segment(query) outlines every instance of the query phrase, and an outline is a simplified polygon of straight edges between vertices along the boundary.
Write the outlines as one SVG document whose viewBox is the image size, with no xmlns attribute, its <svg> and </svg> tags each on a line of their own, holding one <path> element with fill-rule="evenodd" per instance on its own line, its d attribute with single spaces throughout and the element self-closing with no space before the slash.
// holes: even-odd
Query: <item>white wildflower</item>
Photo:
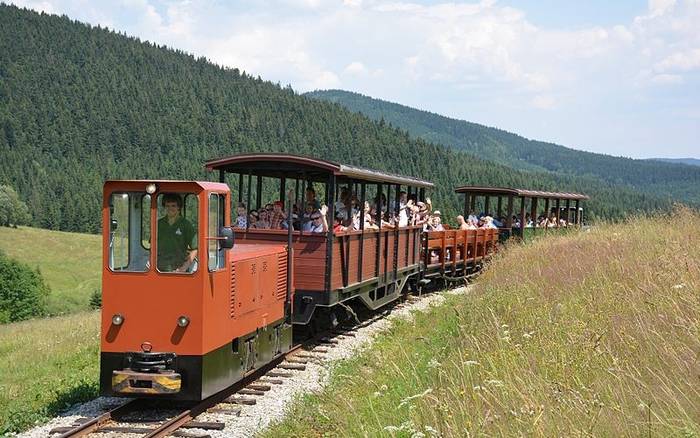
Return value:
<svg viewBox="0 0 700 438">
<path fill-rule="evenodd" d="M 431 436 L 435 437 L 439 437 L 440 435 L 438 431 L 432 427 L 428 425 L 427 425 L 425 426 L 424 427 L 425 431 L 427 431 Z"/>
<path fill-rule="evenodd" d="M 672 288 L 673 289 L 681 289 L 685 287 L 686 285 L 684 283 L 680 283 L 680 284 L 673 285 Z"/>
<path fill-rule="evenodd" d="M 435 359 L 433 358 L 432 358 L 427 365 L 428 367 L 428 368 L 432 369 L 439 368 L 441 365 L 441 363 Z"/>
<path fill-rule="evenodd" d="M 463 363 L 463 364 L 467 366 L 472 366 L 479 365 L 481 364 L 477 361 L 473 360 L 468 360 Z"/>
<path fill-rule="evenodd" d="M 491 379 L 486 381 L 485 382 L 485 383 L 493 386 L 503 386 L 503 382 L 499 380 Z"/>
<path fill-rule="evenodd" d="M 529 332 L 523 333 L 522 337 L 526 339 L 531 339 L 535 332 L 536 331 L 533 331 Z"/>
<path fill-rule="evenodd" d="M 396 426 L 391 425 L 390 426 L 386 426 L 382 429 L 385 431 L 390 432 L 398 432 L 402 429 Z"/>
<path fill-rule="evenodd" d="M 422 393 L 407 397 L 402 400 L 401 401 L 398 407 L 400 408 L 407 404 L 411 401 L 418 398 L 421 398 L 431 393 L 434 390 L 431 388 L 429 388 Z"/>
</svg>

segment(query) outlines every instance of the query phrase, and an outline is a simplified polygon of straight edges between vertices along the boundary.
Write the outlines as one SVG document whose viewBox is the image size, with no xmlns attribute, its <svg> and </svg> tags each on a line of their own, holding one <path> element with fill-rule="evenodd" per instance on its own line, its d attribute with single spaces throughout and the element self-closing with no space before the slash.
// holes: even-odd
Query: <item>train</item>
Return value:
<svg viewBox="0 0 700 438">
<path fill-rule="evenodd" d="M 525 232 L 525 201 L 529 196 L 532 213 L 537 211 L 537 199 L 556 201 L 557 211 L 568 216 L 572 200 L 578 213 L 585 194 L 522 191 L 504 188 L 460 187 L 455 190 L 465 195 L 464 215 L 476 210 L 475 197 L 484 196 L 486 211 L 492 198 L 500 215 L 504 206 L 507 223 L 500 229 L 424 231 L 422 226 L 384 227 L 365 229 L 363 220 L 358 231 L 313 233 L 287 226 L 287 230 L 232 227 L 232 205 L 237 202 L 260 207 L 265 189 L 273 186 L 288 217 L 292 217 L 292 200 L 304 205 L 315 202 L 313 186 L 322 190 L 328 223 L 332 223 L 343 190 L 355 193 L 361 206 L 366 201 L 388 199 L 385 208 L 398 210 L 401 194 L 423 203 L 434 186 L 430 181 L 305 156 L 269 153 L 244 154 L 208 161 L 204 168 L 218 175 L 218 181 L 126 180 L 105 182 L 103 190 L 103 249 L 100 372 L 101 395 L 190 401 L 201 401 L 225 389 L 293 349 L 295 332 L 319 330 L 337 325 L 352 314 L 354 308 L 378 309 L 431 284 L 461 282 L 478 270 L 497 249 L 499 240 Z M 519 199 L 522 229 L 518 232 L 510 222 Z M 573 221 L 580 226 L 581 214 Z M 568 205 L 559 209 L 560 199 Z"/>
</svg>

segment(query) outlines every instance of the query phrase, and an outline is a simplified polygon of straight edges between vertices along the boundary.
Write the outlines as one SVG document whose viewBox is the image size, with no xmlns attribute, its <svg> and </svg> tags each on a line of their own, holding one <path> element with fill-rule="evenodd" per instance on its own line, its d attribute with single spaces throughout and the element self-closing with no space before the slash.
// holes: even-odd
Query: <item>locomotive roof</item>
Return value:
<svg viewBox="0 0 700 438">
<path fill-rule="evenodd" d="M 576 200 L 589 200 L 588 196 L 584 194 L 563 192 L 550 192 L 544 191 L 523 189 L 499 187 L 469 186 L 463 186 L 455 189 L 455 193 L 472 193 L 482 195 L 494 195 L 539 198 L 561 199 Z"/>
<path fill-rule="evenodd" d="M 435 185 L 428 181 L 408 176 L 398 175 L 352 165 L 342 164 L 322 159 L 297 155 L 277 153 L 257 153 L 255 154 L 243 154 L 207 161 L 204 166 L 210 171 L 217 170 L 236 173 L 246 173 L 250 172 L 254 175 L 258 175 L 276 178 L 293 175 L 299 176 L 303 175 L 310 180 L 325 181 L 329 173 L 348 179 L 405 185 L 417 187 L 431 188 Z"/>
<path fill-rule="evenodd" d="M 105 186 L 132 184 L 148 184 L 152 183 L 157 184 L 194 184 L 206 190 L 214 190 L 229 189 L 226 185 L 218 182 L 190 180 L 174 180 L 152 179 L 144 179 L 138 180 L 135 179 L 131 180 L 105 180 Z"/>
</svg>

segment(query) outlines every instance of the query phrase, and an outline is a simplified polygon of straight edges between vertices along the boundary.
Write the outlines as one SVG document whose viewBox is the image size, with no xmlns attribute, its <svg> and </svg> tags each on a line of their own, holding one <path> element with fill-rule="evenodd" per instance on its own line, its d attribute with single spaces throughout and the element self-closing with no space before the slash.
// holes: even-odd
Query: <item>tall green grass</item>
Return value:
<svg viewBox="0 0 700 438">
<path fill-rule="evenodd" d="M 48 312 L 53 315 L 64 314 L 88 309 L 91 294 L 100 287 L 101 268 L 102 264 L 101 237 L 97 235 L 61 232 L 27 227 L 12 228 L 0 227 L 0 249 L 10 257 L 18 260 L 34 268 L 38 268 L 51 289 L 48 301 Z"/>
<path fill-rule="evenodd" d="M 99 312 L 84 312 L 65 316 L 19 322 L 0 326 L 0 437 L 6 433 L 21 431 L 36 422 L 43 421 L 76 402 L 88 400 L 98 395 L 99 342 Z"/>
<path fill-rule="evenodd" d="M 446 304 L 416 317 L 413 322 L 399 322 L 369 350 L 335 368 L 330 386 L 322 394 L 307 396 L 297 404 L 286 421 L 270 430 L 265 436 L 413 436 L 465 437 L 470 436 L 659 436 L 700 437 L 700 215 L 681 208 L 670 217 L 634 218 L 624 224 L 597 227 L 585 233 L 540 239 L 526 246 L 514 246 L 497 257 L 470 295 L 450 297 Z"/>
</svg>

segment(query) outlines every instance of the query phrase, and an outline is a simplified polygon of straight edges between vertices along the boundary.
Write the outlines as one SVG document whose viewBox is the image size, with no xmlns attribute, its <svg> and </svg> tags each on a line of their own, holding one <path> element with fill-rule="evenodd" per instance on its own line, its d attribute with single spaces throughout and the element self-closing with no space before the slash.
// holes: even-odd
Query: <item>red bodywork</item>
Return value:
<svg viewBox="0 0 700 438">
<path fill-rule="evenodd" d="M 142 351 L 144 343 L 149 343 L 153 351 L 173 352 L 179 355 L 204 355 L 236 339 L 284 318 L 287 282 L 287 257 L 286 244 L 236 244 L 232 250 L 226 250 L 223 268 L 211 272 L 207 265 L 208 259 L 204 253 L 209 239 L 217 236 L 207 236 L 208 213 L 207 202 L 211 193 L 225 195 L 225 225 L 230 226 L 230 190 L 226 184 L 209 182 L 151 181 L 110 181 L 104 185 L 103 229 L 109 230 L 110 218 L 109 201 L 111 193 L 124 191 L 145 193 L 147 184 L 156 183 L 158 192 L 153 195 L 151 206 L 151 230 L 157 230 L 157 212 L 156 197 L 159 193 L 172 192 L 195 193 L 198 198 L 198 229 L 199 266 L 197 272 L 190 274 L 160 273 L 156 269 L 157 239 L 151 239 L 150 268 L 147 272 L 114 272 L 109 267 L 109 232 L 103 233 L 103 249 L 101 341 L 101 352 L 118 352 Z M 177 326 L 179 316 L 187 316 L 190 321 L 186 327 Z M 114 325 L 111 318 L 116 314 L 122 315 L 125 321 L 120 325 Z"/>
</svg>

